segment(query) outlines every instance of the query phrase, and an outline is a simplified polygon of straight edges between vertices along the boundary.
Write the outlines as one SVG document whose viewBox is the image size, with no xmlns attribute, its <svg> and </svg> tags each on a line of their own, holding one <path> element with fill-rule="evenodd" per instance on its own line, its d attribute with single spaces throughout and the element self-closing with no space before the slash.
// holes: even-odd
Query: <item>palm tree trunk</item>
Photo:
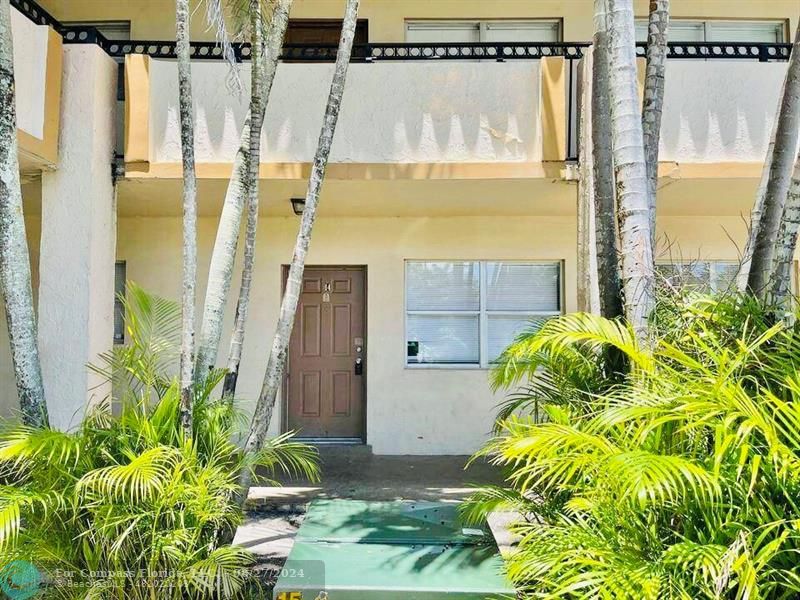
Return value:
<svg viewBox="0 0 800 600">
<path fill-rule="evenodd" d="M 245 200 L 248 196 L 249 163 L 252 115 L 248 112 L 242 131 L 240 145 L 235 158 L 233 172 L 227 188 L 211 258 L 195 366 L 195 380 L 204 379 L 216 361 L 220 343 L 225 306 L 232 279 Z M 278 64 L 282 44 L 288 24 L 288 16 L 293 0 L 278 0 L 274 7 L 270 26 L 267 34 L 265 56 L 262 76 L 261 111 L 256 120 L 256 133 L 260 136 L 264 116 Z"/>
<path fill-rule="evenodd" d="M 19 172 L 12 37 L 9 0 L 0 0 L 0 282 L 6 314 L 11 353 L 22 419 L 28 425 L 42 427 L 49 425 L 37 341 L 36 318 L 33 303 L 30 263 L 24 220 Z"/>
<path fill-rule="evenodd" d="M 791 268 L 795 254 L 798 232 L 800 225 L 800 150 L 796 159 L 776 244 L 774 265 L 770 280 L 772 284 L 771 299 L 775 307 L 786 312 L 791 298 Z"/>
<path fill-rule="evenodd" d="M 189 0 L 176 0 L 176 52 L 178 59 L 179 97 L 183 177 L 183 276 L 182 323 L 180 365 L 180 413 L 182 427 L 187 438 L 192 436 L 193 357 L 194 343 L 195 297 L 197 258 L 197 233 L 196 182 L 194 148 L 194 136 L 190 52 L 189 15 Z"/>
<path fill-rule="evenodd" d="M 610 113 L 609 80 L 610 74 L 607 21 L 607 0 L 595 0 L 595 30 L 593 42 L 592 91 L 591 107 L 592 117 L 592 138 L 594 209 L 597 264 L 600 306 L 600 315 L 612 319 L 622 316 L 623 310 L 619 262 L 611 125 L 608 117 Z"/>
<path fill-rule="evenodd" d="M 771 167 L 777 129 L 777 118 L 773 125 L 760 180 L 751 212 L 747 241 L 742 255 L 741 262 L 737 276 L 737 287 L 739 291 L 743 292 L 747 289 L 747 285 L 756 233 L 759 229 Z M 785 79 L 780 96 L 785 88 Z M 775 108 L 778 113 L 779 107 Z"/>
<path fill-rule="evenodd" d="M 772 162 L 778 123 L 776 118 L 773 124 L 760 179 L 751 213 L 748 235 L 737 276 L 737 289 L 742 292 L 746 291 L 756 234 L 760 224 Z M 784 77 L 778 102 L 775 108 L 775 115 L 779 112 L 786 85 L 786 77 Z"/>
<path fill-rule="evenodd" d="M 245 448 L 246 453 L 258 452 L 265 440 L 271 419 L 278 390 L 282 382 L 288 347 L 301 290 L 304 268 L 320 194 L 341 105 L 356 26 L 359 0 L 347 0 L 340 41 L 323 123 L 308 185 L 305 202 L 282 303 L 261 392 L 258 399 Z M 250 474 L 245 469 L 239 482 L 244 493 L 249 488 Z"/>
<path fill-rule="evenodd" d="M 651 246 L 655 255 L 656 243 L 656 211 L 659 145 L 664 96 L 669 17 L 669 0 L 650 0 L 650 7 L 648 24 L 647 57 L 644 87 L 642 120 L 645 157 L 647 169 L 651 240 Z"/>
<path fill-rule="evenodd" d="M 764 199 L 763 210 L 756 229 L 751 225 L 751 233 L 754 237 L 752 258 L 747 283 L 748 290 L 757 297 L 763 299 L 766 295 L 773 264 L 774 252 L 783 214 L 800 133 L 800 23 L 797 30 L 788 66 L 782 99 L 777 119 L 775 140 Z"/>
<path fill-rule="evenodd" d="M 251 91 L 250 106 L 251 122 L 247 170 L 248 212 L 242 273 L 233 331 L 231 339 L 226 375 L 223 386 L 223 398 L 232 399 L 235 393 L 244 336 L 254 264 L 259 204 L 259 187 L 260 143 L 264 112 L 262 108 L 263 102 L 263 65 L 265 57 L 261 0 L 250 0 L 251 40 Z M 286 24 L 278 27 L 281 35 L 277 39 L 271 38 L 269 51 L 275 56 L 280 55 Z M 284 21 L 289 14 L 283 14 Z M 271 30 L 276 26 L 274 21 Z"/>
<path fill-rule="evenodd" d="M 626 318 L 640 342 L 648 344 L 648 320 L 654 305 L 654 266 L 650 226 L 650 215 L 641 116 L 638 98 L 633 9 L 632 0 L 608 0 L 611 117 L 613 156 L 617 196 L 624 301 Z"/>
<path fill-rule="evenodd" d="M 579 170 L 577 208 L 577 241 L 578 301 L 578 310 L 599 315 L 599 291 L 597 275 L 597 251 L 595 229 L 592 140 L 592 116 L 591 112 L 592 92 L 593 48 L 587 48 L 582 61 L 581 74 L 579 140 Z"/>
</svg>

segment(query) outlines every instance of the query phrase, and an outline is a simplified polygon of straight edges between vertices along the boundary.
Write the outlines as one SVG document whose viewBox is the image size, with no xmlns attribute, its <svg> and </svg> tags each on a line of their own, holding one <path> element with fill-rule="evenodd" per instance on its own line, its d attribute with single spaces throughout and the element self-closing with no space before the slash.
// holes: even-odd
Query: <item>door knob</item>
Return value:
<svg viewBox="0 0 800 600">
<path fill-rule="evenodd" d="M 363 362 L 362 358 L 359 357 L 355 359 L 354 370 L 354 374 L 357 375 L 362 375 L 363 371 Z"/>
</svg>

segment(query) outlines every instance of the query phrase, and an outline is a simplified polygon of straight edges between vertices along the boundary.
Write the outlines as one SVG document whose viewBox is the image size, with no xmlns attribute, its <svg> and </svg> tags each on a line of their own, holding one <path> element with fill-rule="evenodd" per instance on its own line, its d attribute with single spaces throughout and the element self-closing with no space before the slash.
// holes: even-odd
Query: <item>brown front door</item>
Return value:
<svg viewBox="0 0 800 600">
<path fill-rule="evenodd" d="M 366 371 L 365 322 L 365 269 L 361 267 L 311 267 L 305 269 L 303 284 L 290 343 L 286 385 L 288 402 L 287 425 L 290 430 L 299 430 L 299 436 L 306 438 L 364 438 L 364 396 Z"/>
</svg>

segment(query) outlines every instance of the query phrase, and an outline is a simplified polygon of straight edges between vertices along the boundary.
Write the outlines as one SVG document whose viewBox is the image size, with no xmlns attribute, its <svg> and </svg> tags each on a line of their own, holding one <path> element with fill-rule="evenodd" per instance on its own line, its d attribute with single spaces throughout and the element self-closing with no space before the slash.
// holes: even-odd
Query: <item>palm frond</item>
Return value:
<svg viewBox="0 0 800 600">
<path fill-rule="evenodd" d="M 23 463 L 33 466 L 38 462 L 56 463 L 63 466 L 74 465 L 79 460 L 81 452 L 80 439 L 71 434 L 47 428 L 35 428 L 19 424 L 15 424 L 7 427 L 0 435 L 0 463 L 13 463 L 16 467 Z"/>
<path fill-rule="evenodd" d="M 266 441 L 260 451 L 245 460 L 251 469 L 260 468 L 266 472 L 266 477 L 273 479 L 279 473 L 292 477 L 303 477 L 311 481 L 319 481 L 319 458 L 318 451 L 313 446 L 294 440 L 296 432 L 290 431 Z"/>
<path fill-rule="evenodd" d="M 229 599 L 238 597 L 244 590 L 249 578 L 248 571 L 244 568 L 253 562 L 252 556 L 247 550 L 234 546 L 227 546 L 215 549 L 207 556 L 190 565 L 179 576 L 179 587 L 190 597 L 208 597 L 213 594 L 219 598 Z"/>
<path fill-rule="evenodd" d="M 43 519 L 49 518 L 51 514 L 67 504 L 67 499 L 56 491 L 39 492 L 23 488 L 7 486 L 0 486 L 0 551 L 6 551 L 9 544 L 13 544 L 19 535 L 22 522 L 23 515 L 36 511 L 40 512 Z"/>
<path fill-rule="evenodd" d="M 476 455 L 504 470 L 505 486 L 477 491 L 464 507 L 465 515 L 478 519 L 492 511 L 518 506 L 520 519 L 511 529 L 522 537 L 516 551 L 507 556 L 507 573 L 525 598 L 737 598 L 791 598 L 800 593 L 800 570 L 796 559 L 800 549 L 800 376 L 800 326 L 775 325 L 768 307 L 732 294 L 718 299 L 695 293 L 661 300 L 653 323 L 658 336 L 652 352 L 640 350 L 624 325 L 585 315 L 571 315 L 548 322 L 539 332 L 525 332 L 505 351 L 492 376 L 495 387 L 518 388 L 501 407 L 494 435 Z M 607 363 L 609 347 L 625 356 L 631 369 L 620 377 Z"/>
<path fill-rule="evenodd" d="M 136 397 L 144 389 L 153 388 L 158 397 L 174 375 L 178 359 L 181 321 L 179 303 L 148 293 L 134 282 L 128 281 L 126 285 L 127 294 L 123 299 L 127 343 L 123 346 L 116 346 L 110 351 L 100 355 L 100 364 L 88 367 L 109 381 L 118 390 L 130 391 Z"/>
<path fill-rule="evenodd" d="M 180 461 L 180 454 L 175 448 L 167 446 L 159 446 L 149 449 L 134 457 L 127 463 L 93 470 L 82 477 L 76 488 L 85 495 L 102 495 L 117 501 L 139 502 L 151 499 L 162 491 Z"/>
<path fill-rule="evenodd" d="M 226 10 L 223 0 L 205 0 L 206 18 L 209 30 L 213 31 L 216 40 L 222 50 L 222 55 L 229 66 L 227 84 L 231 92 L 238 96 L 242 91 L 242 83 L 239 73 L 239 67 L 233 47 L 226 16 Z M 243 32 L 246 27 L 247 19 L 243 17 L 244 3 L 228 0 L 232 19 L 235 25 L 234 36 L 239 42 L 243 39 Z"/>
</svg>

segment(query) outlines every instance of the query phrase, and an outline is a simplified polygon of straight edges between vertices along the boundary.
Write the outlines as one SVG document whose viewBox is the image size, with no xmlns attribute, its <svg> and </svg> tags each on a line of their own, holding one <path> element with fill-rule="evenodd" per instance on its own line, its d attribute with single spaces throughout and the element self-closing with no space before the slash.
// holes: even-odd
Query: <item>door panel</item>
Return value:
<svg viewBox="0 0 800 600">
<path fill-rule="evenodd" d="M 295 323 L 290 343 L 286 383 L 287 411 L 287 425 L 290 430 L 299 430 L 299 436 L 307 438 L 364 438 L 364 418 L 366 365 L 365 328 L 365 270 L 361 268 L 312 268 L 306 268 Z M 359 371 L 356 366 L 359 358 L 361 363 Z"/>
</svg>

